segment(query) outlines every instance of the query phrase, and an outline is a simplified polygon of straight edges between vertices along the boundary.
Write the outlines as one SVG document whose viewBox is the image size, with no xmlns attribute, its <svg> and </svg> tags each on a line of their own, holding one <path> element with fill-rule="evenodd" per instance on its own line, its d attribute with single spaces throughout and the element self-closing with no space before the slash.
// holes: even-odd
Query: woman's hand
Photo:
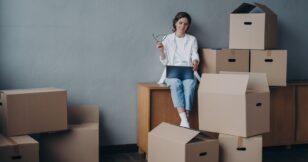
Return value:
<svg viewBox="0 0 308 162">
<path fill-rule="evenodd" d="M 158 41 L 156 43 L 156 48 L 158 48 L 162 50 L 164 46 L 163 46 L 162 42 Z"/>
<path fill-rule="evenodd" d="M 198 60 L 193 60 L 192 63 L 193 71 L 194 71 L 198 70 L 198 66 L 199 62 Z"/>
<path fill-rule="evenodd" d="M 160 49 L 160 54 L 162 59 L 166 58 L 165 57 L 164 50 L 164 44 L 163 46 L 162 42 L 158 41 L 156 43 L 156 48 Z"/>
</svg>

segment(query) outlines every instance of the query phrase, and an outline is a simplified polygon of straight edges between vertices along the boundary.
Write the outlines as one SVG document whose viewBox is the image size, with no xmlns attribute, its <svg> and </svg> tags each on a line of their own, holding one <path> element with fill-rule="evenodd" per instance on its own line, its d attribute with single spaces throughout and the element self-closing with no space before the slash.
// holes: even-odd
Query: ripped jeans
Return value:
<svg viewBox="0 0 308 162">
<path fill-rule="evenodd" d="M 192 109 L 194 96 L 195 92 L 196 84 L 196 80 L 194 79 L 188 79 L 182 80 L 175 78 L 166 78 L 165 83 L 166 81 L 167 86 L 170 87 L 173 104 L 175 108 L 183 108 L 187 111 L 189 111 Z"/>
</svg>

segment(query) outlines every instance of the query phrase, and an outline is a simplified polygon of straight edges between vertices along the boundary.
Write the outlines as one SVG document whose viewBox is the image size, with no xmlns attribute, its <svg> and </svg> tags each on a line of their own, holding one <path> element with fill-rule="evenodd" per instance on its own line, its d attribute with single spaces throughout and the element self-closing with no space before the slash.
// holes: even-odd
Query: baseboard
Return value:
<svg viewBox="0 0 308 162">
<path fill-rule="evenodd" d="M 123 145 L 115 145 L 101 146 L 101 153 L 104 154 L 108 154 L 125 153 L 138 152 L 138 148 L 137 144 L 127 144 Z"/>
<path fill-rule="evenodd" d="M 263 147 L 263 150 L 266 151 L 282 150 L 289 149 L 308 149 L 308 144 L 289 144 L 291 145 L 287 145 L 271 146 Z"/>
</svg>

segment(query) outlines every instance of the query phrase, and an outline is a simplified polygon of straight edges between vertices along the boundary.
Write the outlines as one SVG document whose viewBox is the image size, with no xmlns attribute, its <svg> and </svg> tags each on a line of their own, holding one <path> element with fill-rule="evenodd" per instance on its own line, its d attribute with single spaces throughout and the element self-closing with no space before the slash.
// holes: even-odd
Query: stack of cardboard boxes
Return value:
<svg viewBox="0 0 308 162">
<path fill-rule="evenodd" d="M 219 133 L 220 157 L 220 162 L 236 162 L 241 161 L 262 162 L 262 134 L 270 131 L 270 97 L 269 86 L 286 86 L 287 50 L 275 50 L 277 42 L 276 36 L 277 30 L 277 16 L 267 6 L 257 3 L 253 4 L 243 3 L 230 14 L 230 25 L 229 48 L 220 50 L 203 49 L 202 51 L 204 62 L 203 72 L 205 73 L 202 78 L 198 91 L 199 125 L 200 130 L 215 132 Z"/>
<path fill-rule="evenodd" d="M 265 73 L 225 73 L 221 74 L 207 74 L 202 77 L 198 92 L 198 97 L 199 129 L 201 130 L 219 133 L 220 155 L 222 162 L 235 162 L 242 161 L 239 159 L 250 159 L 251 162 L 262 162 L 262 136 L 256 136 L 270 131 L 270 108 L 269 104 L 270 100 L 269 88 L 267 82 Z"/>
<path fill-rule="evenodd" d="M 41 134 L 40 139 L 40 153 L 42 162 L 99 162 L 99 111 L 98 106 L 82 106 L 78 107 L 68 108 L 68 130 L 60 132 L 51 133 L 47 133 Z"/>
<path fill-rule="evenodd" d="M 214 139 L 196 138 L 203 134 L 198 131 L 187 129 L 164 123 L 152 130 L 149 134 L 148 157 L 149 162 L 161 162 L 180 161 L 187 162 L 198 161 L 213 162 L 218 161 L 218 151 L 219 153 L 219 162 L 238 162 L 243 161 L 258 162 L 262 162 L 262 134 L 270 131 L 270 93 L 269 86 L 286 86 L 287 50 L 275 50 L 277 42 L 276 36 L 277 30 L 277 16 L 266 6 L 258 3 L 252 4 L 244 3 L 230 14 L 230 32 L 229 49 L 202 49 L 202 76 L 198 91 L 198 103 L 199 127 L 200 131 L 206 131 L 219 133 L 218 141 Z M 219 143 L 219 149 L 217 149 L 215 142 Z M 191 160 L 192 156 L 196 159 Z"/>
<path fill-rule="evenodd" d="M 67 109 L 67 94 L 66 90 L 54 88 L 38 88 L 36 89 L 10 90 L 5 90 L 1 91 L 0 106 L 0 128 L 2 135 L 0 135 L 0 161 L 11 162 L 15 161 L 22 162 L 38 162 L 40 161 L 47 162 L 45 152 L 49 151 L 48 158 L 55 159 L 59 159 L 58 162 L 80 162 L 77 160 L 69 160 L 73 157 L 84 157 L 85 152 L 74 150 L 69 154 L 63 151 L 57 152 L 53 150 L 55 145 L 58 151 L 65 146 L 80 149 L 87 148 L 87 146 L 91 147 L 93 153 L 91 159 L 96 156 L 96 159 L 90 162 L 98 162 L 98 113 L 98 108 L 86 107 L 87 109 L 81 108 Z M 80 120 L 75 126 L 70 125 L 68 130 L 68 120 L 67 116 L 72 119 L 80 117 L 80 112 L 86 116 L 89 111 L 93 112 L 89 116 L 97 116 L 95 119 L 95 124 L 82 124 L 83 122 L 87 122 L 87 120 Z M 39 134 L 39 143 L 28 135 L 31 134 Z M 81 147 L 77 147 L 85 138 L 89 138 L 90 143 L 86 143 Z M 49 140 L 49 137 L 44 136 L 51 134 L 57 137 Z"/>
<path fill-rule="evenodd" d="M 249 72 L 266 73 L 269 86 L 286 86 L 287 62 L 287 50 L 279 50 L 275 49 L 277 44 L 277 18 L 276 14 L 264 5 L 257 3 L 253 4 L 243 3 L 230 14 L 229 49 L 202 49 L 201 54 L 202 62 L 202 73 L 218 73 L 221 71 Z"/>
<path fill-rule="evenodd" d="M 50 88 L 44 88 L 42 89 L 10 90 L 1 91 L 0 123 L 1 127 L 1 133 L 4 134 L 0 136 L 0 161 L 11 162 L 15 161 L 26 162 L 39 162 L 39 146 L 38 142 L 31 138 L 28 134 L 63 130 L 67 129 L 67 106 L 66 91 L 62 89 Z"/>
</svg>

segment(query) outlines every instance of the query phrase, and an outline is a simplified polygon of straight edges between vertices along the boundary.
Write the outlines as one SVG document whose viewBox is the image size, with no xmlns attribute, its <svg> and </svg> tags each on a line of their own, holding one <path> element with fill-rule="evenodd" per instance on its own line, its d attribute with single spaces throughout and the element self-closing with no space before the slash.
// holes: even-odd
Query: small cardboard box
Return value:
<svg viewBox="0 0 308 162">
<path fill-rule="evenodd" d="M 230 71 L 245 72 L 249 72 L 249 50 L 240 50 L 224 49 L 218 50 L 220 49 L 202 49 L 202 58 L 201 62 L 202 68 L 202 73 L 218 73 L 221 71 Z"/>
<path fill-rule="evenodd" d="M 67 129 L 67 95 L 66 90 L 62 89 L 52 88 L 39 88 L 35 89 L 6 90 L 0 91 L 1 95 L 0 102 L 2 104 L 0 107 L 0 124 L 2 128 L 2 132 L 7 136 L 25 135 L 28 134 L 55 131 L 63 130 Z"/>
<path fill-rule="evenodd" d="M 217 139 L 210 139 L 199 136 L 201 132 L 193 130 L 180 127 L 166 123 L 161 123 L 149 133 L 148 156 L 148 162 L 218 162 L 218 158 L 219 146 Z"/>
<path fill-rule="evenodd" d="M 0 134 L 0 161 L 3 162 L 39 162 L 39 146 L 38 142 L 33 139 L 29 136 L 24 136 L 6 137 Z"/>
<path fill-rule="evenodd" d="M 270 128 L 270 99 L 269 88 L 267 82 L 265 73 L 237 73 L 231 72 L 235 74 L 205 74 L 202 76 L 198 91 L 198 101 L 199 129 L 201 130 L 213 132 L 222 133 L 244 137 L 247 137 L 269 132 Z"/>
<path fill-rule="evenodd" d="M 257 3 L 252 4 L 244 3 L 241 5 L 230 14 L 229 48 L 234 49 L 271 49 L 276 48 L 277 30 L 277 15 L 270 9 L 267 6 Z M 262 11 L 262 13 L 249 13 L 256 7 Z"/>
<path fill-rule="evenodd" d="M 220 134 L 219 136 L 220 154 L 219 162 L 262 162 L 262 135 L 258 136 L 247 138 L 238 137 L 224 134 Z"/>
<path fill-rule="evenodd" d="M 40 139 L 40 158 L 42 162 L 99 162 L 99 111 L 98 106 L 83 106 L 79 107 L 68 108 L 69 129 L 65 131 L 60 132 L 48 133 L 41 134 Z"/>
<path fill-rule="evenodd" d="M 250 66 L 251 72 L 257 72 L 266 73 L 269 86 L 286 86 L 287 82 L 286 75 L 287 77 L 287 50 L 251 50 L 251 64 Z"/>
</svg>

